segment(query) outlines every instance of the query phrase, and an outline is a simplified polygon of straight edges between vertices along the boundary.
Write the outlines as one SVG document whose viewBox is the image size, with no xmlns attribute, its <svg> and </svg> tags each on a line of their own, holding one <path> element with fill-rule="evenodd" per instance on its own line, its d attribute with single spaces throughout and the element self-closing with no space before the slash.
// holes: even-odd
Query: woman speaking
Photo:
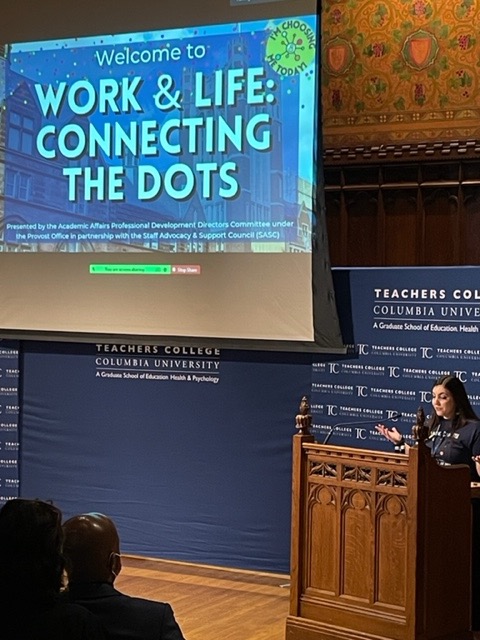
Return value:
<svg viewBox="0 0 480 640">
<path fill-rule="evenodd" d="M 435 380 L 432 390 L 432 415 L 429 421 L 426 445 L 430 448 L 432 456 L 442 465 L 450 465 L 465 464 L 469 466 L 472 481 L 480 481 L 480 420 L 473 410 L 462 382 L 453 375 L 447 375 Z M 472 630 L 480 630 L 480 499 L 472 499 Z M 408 453 L 409 446 L 405 441 L 403 435 L 395 428 L 389 428 L 382 424 L 377 424 L 376 429 L 395 445 L 395 451 Z"/>
<path fill-rule="evenodd" d="M 442 465 L 465 464 L 469 466 L 472 481 L 480 481 L 480 420 L 475 413 L 471 405 L 463 384 L 460 379 L 452 375 L 446 375 L 436 380 L 433 385 L 432 392 L 432 404 L 433 412 L 429 424 L 429 433 L 426 443 L 431 450 L 432 456 Z M 395 428 L 389 428 L 382 424 L 378 424 L 376 428 L 379 432 L 394 444 L 396 450 L 400 452 L 408 451 L 409 446 L 405 441 L 403 435 Z"/>
</svg>

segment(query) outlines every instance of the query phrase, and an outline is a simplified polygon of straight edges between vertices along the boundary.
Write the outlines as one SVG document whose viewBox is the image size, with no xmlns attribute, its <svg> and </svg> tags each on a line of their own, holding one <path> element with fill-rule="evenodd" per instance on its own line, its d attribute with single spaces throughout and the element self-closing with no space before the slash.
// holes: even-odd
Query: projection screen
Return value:
<svg viewBox="0 0 480 640">
<path fill-rule="evenodd" d="M 196 342 L 222 341 L 226 346 L 342 351 L 324 225 L 319 124 L 319 8 L 312 0 L 213 0 L 202 4 L 116 0 L 72 2 L 21 0 L 3 7 L 0 30 L 0 336 L 87 340 L 99 338 Z"/>
</svg>

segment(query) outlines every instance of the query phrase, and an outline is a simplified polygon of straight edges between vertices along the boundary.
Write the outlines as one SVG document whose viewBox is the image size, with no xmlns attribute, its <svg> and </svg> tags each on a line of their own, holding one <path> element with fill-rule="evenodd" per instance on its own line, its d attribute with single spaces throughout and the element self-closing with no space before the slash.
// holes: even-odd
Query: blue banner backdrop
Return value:
<svg viewBox="0 0 480 640">
<path fill-rule="evenodd" d="M 24 347 L 23 411 L 21 495 L 53 500 L 67 516 L 95 510 L 112 516 L 119 527 L 123 552 L 195 562 L 287 572 L 289 563 L 290 484 L 291 446 L 295 417 L 302 394 L 308 393 L 311 379 L 311 355 L 245 352 L 225 352 L 215 349 L 122 345 L 78 345 L 26 343 Z"/>
<path fill-rule="evenodd" d="M 480 412 L 480 274 L 480 268 L 336 269 L 333 274 L 339 312 L 348 353 L 342 356 L 236 352 L 163 346 L 81 345 L 26 343 L 23 347 L 22 386 L 21 495 L 55 500 L 67 516 L 91 510 L 103 511 L 115 519 L 121 532 L 123 552 L 196 562 L 286 572 L 289 566 L 291 443 L 300 397 L 310 390 L 315 435 L 321 443 L 334 425 L 330 443 L 385 450 L 392 446 L 375 433 L 375 424 L 400 411 L 396 425 L 408 435 L 420 404 L 429 414 L 431 384 L 437 376 L 454 371 L 465 383 L 475 409 Z"/>
<path fill-rule="evenodd" d="M 435 379 L 443 375 L 453 373 L 464 382 L 474 409 L 480 416 L 480 269 L 475 267 L 453 268 L 406 268 L 335 270 L 336 297 L 341 309 L 342 334 L 348 346 L 348 354 L 339 358 L 319 359 L 313 364 L 311 401 L 316 439 L 322 443 L 334 426 L 329 443 L 375 449 L 387 449 L 393 446 L 375 431 L 375 423 L 388 420 L 387 424 L 396 426 L 409 438 L 420 405 L 430 415 L 431 388 Z M 396 412 L 403 414 L 400 419 L 389 420 Z"/>
<path fill-rule="evenodd" d="M 18 464 L 19 448 L 18 424 L 19 412 L 18 383 L 19 373 L 19 361 L 18 344 L 15 342 L 0 340 L 0 506 L 7 500 L 18 496 L 19 490 Z"/>
</svg>

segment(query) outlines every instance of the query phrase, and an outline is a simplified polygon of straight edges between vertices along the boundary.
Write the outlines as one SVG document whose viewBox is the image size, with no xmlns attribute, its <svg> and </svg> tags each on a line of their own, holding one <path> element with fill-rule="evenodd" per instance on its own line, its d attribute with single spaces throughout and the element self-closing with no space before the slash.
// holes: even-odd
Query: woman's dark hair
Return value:
<svg viewBox="0 0 480 640">
<path fill-rule="evenodd" d="M 0 510 L 0 597 L 3 603 L 20 599 L 33 604 L 43 604 L 53 600 L 60 591 L 64 567 L 64 562 L 62 554 L 63 536 L 61 525 L 62 514 L 60 510 L 52 504 L 38 500 L 14 499 L 6 502 Z"/>
<path fill-rule="evenodd" d="M 445 387 L 452 395 L 455 403 L 456 415 L 453 424 L 454 428 L 459 428 L 463 426 L 470 420 L 479 420 L 472 407 L 463 384 L 459 378 L 453 375 L 446 375 L 439 378 L 433 383 L 433 387 L 441 385 Z M 440 418 L 434 411 L 429 429 L 434 430 L 440 421 Z"/>
</svg>

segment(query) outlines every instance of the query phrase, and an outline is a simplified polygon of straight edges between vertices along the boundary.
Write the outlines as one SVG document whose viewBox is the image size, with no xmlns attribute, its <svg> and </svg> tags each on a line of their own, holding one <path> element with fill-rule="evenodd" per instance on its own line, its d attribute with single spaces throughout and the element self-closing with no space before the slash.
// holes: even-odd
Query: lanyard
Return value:
<svg viewBox="0 0 480 640">
<path fill-rule="evenodd" d="M 452 431 L 441 430 L 443 431 L 437 431 L 431 436 L 432 440 L 432 456 L 436 458 L 436 455 L 440 449 L 444 444 L 446 440 L 452 437 Z"/>
</svg>

